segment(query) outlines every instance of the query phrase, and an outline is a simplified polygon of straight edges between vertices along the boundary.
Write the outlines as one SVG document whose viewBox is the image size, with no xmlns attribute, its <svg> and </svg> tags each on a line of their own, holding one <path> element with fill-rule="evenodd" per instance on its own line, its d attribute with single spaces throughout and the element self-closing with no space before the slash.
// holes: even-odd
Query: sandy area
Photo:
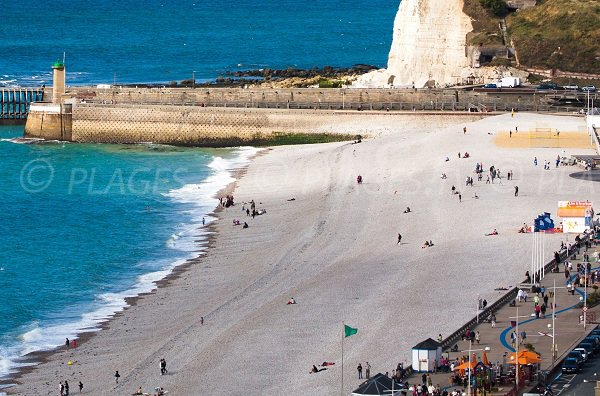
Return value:
<svg viewBox="0 0 600 396">
<path fill-rule="evenodd" d="M 495 131 L 505 131 L 517 125 L 523 131 L 542 122 L 564 131 L 577 131 L 584 122 L 582 118 L 521 114 L 508 114 L 465 124 L 439 128 L 436 123 L 415 129 L 389 118 L 389 125 L 374 138 L 355 145 L 346 143 L 275 148 L 254 160 L 234 191 L 238 205 L 223 212 L 217 226 L 218 236 L 207 254 L 167 286 L 138 300 L 137 304 L 112 320 L 107 328 L 72 351 L 60 351 L 18 380 L 23 383 L 10 391 L 22 395 L 58 395 L 58 380 L 69 379 L 72 392 L 81 379 L 86 394 L 131 394 L 140 385 L 147 393 L 160 384 L 173 395 L 328 395 L 340 393 L 342 321 L 358 329 L 358 334 L 344 341 L 344 395 L 360 384 L 355 374 L 356 363 L 370 361 L 373 373 L 389 371 L 399 362 L 408 361 L 411 347 L 426 338 L 452 332 L 475 314 L 477 294 L 491 302 L 500 295 L 494 288 L 516 284 L 529 267 L 531 239 L 516 230 L 544 210 L 556 213 L 557 200 L 590 200 L 595 185 L 567 177 L 579 168 L 563 167 L 546 170 L 532 165 L 532 158 L 554 160 L 558 148 L 502 148 L 493 143 Z M 475 187 L 465 187 L 465 177 L 472 174 L 476 162 L 482 162 L 485 170 L 494 164 L 504 175 L 512 169 L 515 180 L 490 185 L 475 181 Z M 253 199 L 268 213 L 248 220 L 242 212 L 241 202 Z M 334 367 L 317 374 L 308 374 L 311 366 L 325 361 L 336 362 Z M 548 258 L 563 239 L 563 235 L 547 236 Z M 230 225 L 235 217 L 249 222 L 248 230 Z M 166 358 L 169 374 L 160 377 L 159 359 Z M 453 184 L 462 192 L 462 203 L 450 191 Z M 590 149 L 567 149 L 567 153 L 592 154 Z M 432 240 L 436 246 L 422 250 L 424 240 Z M 367 116 L 363 125 L 355 125 L 353 131 L 368 128 Z M 116 369 L 122 376 L 116 386 L 113 375 Z M 457 156 L 467 150 L 472 156 L 466 160 Z M 483 236 L 497 227 L 499 236 Z M 354 180 L 359 173 L 365 180 L 361 186 Z M 292 295 L 299 304 L 285 305 Z M 519 185 L 519 197 L 514 197 L 514 186 Z M 396 244 L 399 231 L 403 236 L 401 245 Z M 413 213 L 401 213 L 409 205 Z M 439 179 L 443 171 L 449 179 Z"/>
</svg>

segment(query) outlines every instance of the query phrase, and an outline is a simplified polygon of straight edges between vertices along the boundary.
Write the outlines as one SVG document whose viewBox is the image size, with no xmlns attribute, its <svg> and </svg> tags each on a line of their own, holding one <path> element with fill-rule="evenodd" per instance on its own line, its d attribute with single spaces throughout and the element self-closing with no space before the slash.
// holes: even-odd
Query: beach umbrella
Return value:
<svg viewBox="0 0 600 396">
<path fill-rule="evenodd" d="M 373 395 L 401 395 L 400 391 L 403 386 L 401 383 L 397 382 L 392 383 L 393 380 L 381 373 L 379 373 L 366 381 L 362 384 L 356 389 L 352 392 L 352 396 Z M 394 390 L 392 394 L 392 389 Z"/>
<path fill-rule="evenodd" d="M 467 362 L 463 363 L 456 367 L 455 367 L 454 371 L 459 370 L 463 371 L 469 369 L 473 369 L 477 364 L 476 362 L 470 361 L 472 362 Z"/>
<path fill-rule="evenodd" d="M 529 351 L 520 351 L 518 354 L 514 353 L 510 355 L 509 360 L 509 364 L 517 364 L 524 365 L 538 363 L 541 361 L 541 357 L 537 354 Z"/>
</svg>

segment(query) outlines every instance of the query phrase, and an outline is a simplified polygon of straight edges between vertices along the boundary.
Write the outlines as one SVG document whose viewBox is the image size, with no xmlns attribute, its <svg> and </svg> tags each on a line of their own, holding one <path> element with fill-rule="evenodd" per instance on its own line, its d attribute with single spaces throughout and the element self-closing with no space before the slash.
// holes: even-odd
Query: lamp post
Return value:
<svg viewBox="0 0 600 396">
<path fill-rule="evenodd" d="M 472 372 L 471 363 L 471 354 L 472 352 L 481 351 L 485 351 L 487 352 L 491 350 L 489 346 L 484 348 L 474 349 L 472 349 L 472 343 L 471 339 L 469 339 L 468 360 L 469 364 L 468 371 L 468 381 L 467 396 L 471 396 L 471 370 Z M 459 352 L 468 352 L 463 350 Z"/>
<path fill-rule="evenodd" d="M 516 389 L 518 392 L 519 384 L 519 360 L 518 362 L 519 356 L 519 318 L 520 318 L 518 310 L 518 306 L 516 306 L 516 316 L 514 317 L 510 317 L 511 319 L 514 318 L 516 319 L 516 335 L 515 339 L 516 345 L 515 357 L 516 361 L 515 363 L 516 369 L 515 375 Z M 529 318 L 529 316 L 522 316 L 525 318 Z"/>
<path fill-rule="evenodd" d="M 195 70 L 193 70 L 192 73 L 192 88 L 195 89 Z"/>
<path fill-rule="evenodd" d="M 584 331 L 586 330 L 587 314 L 587 263 L 584 263 L 584 296 L 580 297 L 580 301 L 584 302 L 583 303 L 583 323 Z"/>
</svg>

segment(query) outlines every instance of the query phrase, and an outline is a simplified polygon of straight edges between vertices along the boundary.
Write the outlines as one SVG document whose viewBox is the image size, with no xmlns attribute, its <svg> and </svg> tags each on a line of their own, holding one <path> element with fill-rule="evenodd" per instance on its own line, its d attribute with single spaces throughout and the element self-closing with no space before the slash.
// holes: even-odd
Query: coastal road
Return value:
<svg viewBox="0 0 600 396">
<path fill-rule="evenodd" d="M 596 381 L 600 381 L 600 357 L 596 356 L 585 364 L 583 370 L 577 374 L 561 374 L 558 379 L 553 382 L 552 386 L 552 390 L 555 396 L 573 396 L 594 395 L 594 388 L 596 384 Z"/>
</svg>

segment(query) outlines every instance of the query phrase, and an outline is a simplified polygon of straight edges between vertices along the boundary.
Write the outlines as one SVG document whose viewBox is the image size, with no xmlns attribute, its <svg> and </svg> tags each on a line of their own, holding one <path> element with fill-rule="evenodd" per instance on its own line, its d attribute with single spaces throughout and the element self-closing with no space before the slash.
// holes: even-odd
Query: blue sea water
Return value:
<svg viewBox="0 0 600 396">
<path fill-rule="evenodd" d="M 229 170 L 243 165 L 255 150 L 251 148 L 220 150 L 181 148 L 151 145 L 91 145 L 60 143 L 36 145 L 15 143 L 12 138 L 22 136 L 22 127 L 0 127 L 0 288 L 2 294 L 0 312 L 0 377 L 18 366 L 20 356 L 32 351 L 50 349 L 63 343 L 66 337 L 73 338 L 78 332 L 97 328 L 99 322 L 125 306 L 125 297 L 153 290 L 155 282 L 167 275 L 175 266 L 196 255 L 202 244 L 196 241 L 207 238 L 201 219 L 211 222 L 209 214 L 218 204 L 213 194 L 233 180 Z"/>
<path fill-rule="evenodd" d="M 19 1 L 3 1 L 0 23 L 0 85 L 38 85 L 51 83 L 50 65 L 66 53 L 67 75 L 68 84 L 155 82 L 190 79 L 194 70 L 197 79 L 213 79 L 229 70 L 269 67 L 274 68 L 327 66 L 347 67 L 359 63 L 385 67 L 392 37 L 393 22 L 400 0 L 311 0 L 238 0 L 234 1 L 172 0 L 52 0 L 31 0 L 25 6 Z"/>
<path fill-rule="evenodd" d="M 194 241 L 206 234 L 200 220 L 216 206 L 215 192 L 232 180 L 229 169 L 244 165 L 254 149 L 211 150 L 145 145 L 18 144 L 10 139 L 22 136 L 22 127 L 0 127 L 0 319 L 0 378 L 19 366 L 19 357 L 30 351 L 51 349 L 80 332 L 97 328 L 98 322 L 124 307 L 124 298 L 151 290 L 173 267 L 193 256 L 199 247 Z M 0 18 L 0 87 L 33 86 L 51 83 L 51 64 L 66 52 L 67 84 L 166 82 L 191 78 L 211 80 L 228 71 L 258 68 L 349 66 L 359 63 L 385 66 L 391 41 L 393 23 L 399 0 L 310 1 L 300 0 L 225 1 L 179 0 L 76 0 L 30 1 L 25 5 L 17 1 L 3 2 Z"/>
</svg>

